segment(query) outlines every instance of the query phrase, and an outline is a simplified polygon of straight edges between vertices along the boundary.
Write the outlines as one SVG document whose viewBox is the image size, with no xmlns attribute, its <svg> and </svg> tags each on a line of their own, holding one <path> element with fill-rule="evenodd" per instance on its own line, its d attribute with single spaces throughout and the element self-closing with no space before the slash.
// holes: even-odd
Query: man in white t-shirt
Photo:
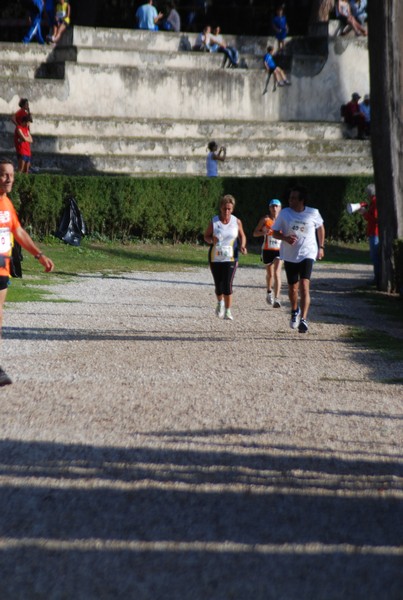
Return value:
<svg viewBox="0 0 403 600">
<path fill-rule="evenodd" d="M 318 210 L 304 205 L 307 198 L 307 190 L 302 186 L 295 186 L 290 190 L 288 201 L 289 207 L 281 210 L 272 228 L 274 238 L 281 240 L 280 257 L 284 262 L 288 285 L 288 293 L 291 306 L 290 328 L 297 329 L 301 333 L 306 333 L 308 329 L 307 317 L 310 304 L 310 280 L 312 272 L 313 264 L 316 259 L 321 260 L 324 256 L 325 231 L 322 218 Z M 300 307 L 298 301 L 298 296 L 300 296 Z"/>
</svg>

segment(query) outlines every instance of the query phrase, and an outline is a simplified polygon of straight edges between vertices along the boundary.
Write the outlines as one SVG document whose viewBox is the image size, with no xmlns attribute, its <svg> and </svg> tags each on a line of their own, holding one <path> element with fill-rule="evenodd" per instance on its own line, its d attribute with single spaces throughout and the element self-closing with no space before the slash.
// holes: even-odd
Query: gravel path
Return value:
<svg viewBox="0 0 403 600">
<path fill-rule="evenodd" d="M 403 375 L 403 364 L 351 343 L 345 336 L 350 326 L 369 326 L 403 335 L 348 291 L 370 278 L 370 267 L 315 264 L 309 334 L 302 335 L 288 328 L 288 302 L 279 311 L 266 306 L 263 269 L 240 268 L 236 276 L 234 296 L 234 323 L 215 318 L 212 280 L 208 268 L 180 273 L 136 273 L 114 277 L 82 276 L 49 290 L 64 302 L 11 304 L 6 309 L 2 364 L 15 383 L 1 390 L 1 600 L 63 599 L 208 600 L 403 600 L 403 432 L 402 385 L 386 383 Z"/>
</svg>

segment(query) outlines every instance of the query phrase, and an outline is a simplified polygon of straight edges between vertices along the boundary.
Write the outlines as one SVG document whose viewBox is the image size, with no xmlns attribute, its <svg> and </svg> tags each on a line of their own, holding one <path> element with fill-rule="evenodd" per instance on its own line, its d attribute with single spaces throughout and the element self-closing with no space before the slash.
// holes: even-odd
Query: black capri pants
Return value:
<svg viewBox="0 0 403 600">
<path fill-rule="evenodd" d="M 214 281 L 215 285 L 215 292 L 218 297 L 223 294 L 228 296 L 232 294 L 232 285 L 238 263 L 236 260 L 232 262 L 211 262 L 210 266 Z"/>
</svg>

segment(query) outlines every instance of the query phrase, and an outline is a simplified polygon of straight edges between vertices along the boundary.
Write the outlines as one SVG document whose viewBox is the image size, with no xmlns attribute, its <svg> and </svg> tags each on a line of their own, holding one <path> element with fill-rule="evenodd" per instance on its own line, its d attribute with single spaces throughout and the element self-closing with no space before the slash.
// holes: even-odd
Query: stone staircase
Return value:
<svg viewBox="0 0 403 600">
<path fill-rule="evenodd" d="M 266 79 L 262 66 L 262 59 L 268 39 L 226 36 L 226 42 L 240 49 L 242 69 L 222 69 L 223 55 L 190 51 L 196 37 L 191 34 L 99 29 L 75 27 L 57 48 L 7 43 L 0 43 L 0 154 L 14 157 L 13 130 L 10 115 L 17 107 L 19 97 L 30 97 L 34 120 L 32 125 L 33 145 L 33 165 L 41 171 L 88 174 L 107 173 L 148 176 L 205 175 L 206 144 L 212 139 L 227 147 L 228 159 L 218 170 L 222 176 L 302 175 L 315 174 L 372 174 L 372 160 L 368 141 L 345 140 L 338 116 L 339 105 L 330 112 L 330 121 L 301 118 L 299 114 L 304 108 L 306 79 L 311 75 L 312 88 L 312 72 L 320 58 L 293 55 L 284 57 L 293 77 L 293 63 L 308 72 L 300 76 L 296 67 L 292 87 L 273 92 L 271 84 L 263 95 Z"/>
</svg>

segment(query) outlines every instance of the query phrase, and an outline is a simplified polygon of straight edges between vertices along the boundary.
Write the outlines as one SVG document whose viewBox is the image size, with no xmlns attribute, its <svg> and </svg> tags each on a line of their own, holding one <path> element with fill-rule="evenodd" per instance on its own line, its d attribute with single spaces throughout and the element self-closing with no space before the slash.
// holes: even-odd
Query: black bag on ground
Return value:
<svg viewBox="0 0 403 600">
<path fill-rule="evenodd" d="M 81 238 L 86 234 L 85 224 L 77 204 L 73 196 L 65 199 L 65 204 L 58 230 L 54 235 L 66 243 L 75 246 L 80 246 Z"/>
</svg>

